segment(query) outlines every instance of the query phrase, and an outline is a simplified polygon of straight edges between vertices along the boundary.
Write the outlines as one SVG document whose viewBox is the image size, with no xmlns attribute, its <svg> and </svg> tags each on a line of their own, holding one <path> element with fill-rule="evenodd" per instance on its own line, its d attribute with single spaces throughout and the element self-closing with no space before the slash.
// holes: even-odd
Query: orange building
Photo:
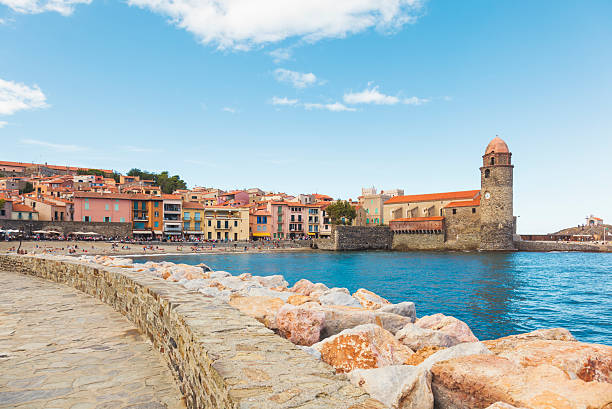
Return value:
<svg viewBox="0 0 612 409">
<path fill-rule="evenodd" d="M 154 238 L 161 239 L 163 232 L 163 199 L 159 196 L 154 196 L 137 194 L 129 195 L 132 201 L 132 211 L 133 235 L 137 238 Z"/>
</svg>

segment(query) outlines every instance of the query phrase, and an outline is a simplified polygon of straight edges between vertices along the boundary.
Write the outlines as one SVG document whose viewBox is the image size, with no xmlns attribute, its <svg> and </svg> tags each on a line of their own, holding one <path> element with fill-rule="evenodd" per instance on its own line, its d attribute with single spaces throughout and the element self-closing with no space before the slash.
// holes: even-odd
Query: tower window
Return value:
<svg viewBox="0 0 612 409">
<path fill-rule="evenodd" d="M 485 172 L 485 178 L 489 178 L 490 176 L 490 169 L 486 169 Z"/>
<path fill-rule="evenodd" d="M 457 209 L 453 209 L 452 213 L 455 214 L 457 213 Z"/>
<path fill-rule="evenodd" d="M 490 160 L 491 164 L 491 165 L 495 165 L 495 157 L 491 157 L 491 162 Z"/>
<path fill-rule="evenodd" d="M 472 213 L 475 214 L 476 212 L 476 208 L 472 208 Z"/>
</svg>

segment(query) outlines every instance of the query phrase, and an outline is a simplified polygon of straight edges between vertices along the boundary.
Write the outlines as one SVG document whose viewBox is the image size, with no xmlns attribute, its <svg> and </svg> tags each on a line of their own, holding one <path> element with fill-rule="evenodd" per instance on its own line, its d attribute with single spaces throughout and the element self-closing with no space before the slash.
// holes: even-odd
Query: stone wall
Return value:
<svg viewBox="0 0 612 409">
<path fill-rule="evenodd" d="M 384 407 L 340 376 L 335 375 L 331 367 L 313 358 L 287 340 L 277 335 L 262 324 L 221 301 L 187 290 L 177 284 L 123 269 L 87 264 L 77 261 L 67 262 L 35 257 L 0 255 L 0 270 L 16 271 L 37 276 L 71 286 L 95 297 L 110 305 L 129 319 L 146 335 L 166 360 L 190 409 L 201 408 L 314 408 L 379 409 Z"/>
<path fill-rule="evenodd" d="M 480 245 L 480 209 L 477 205 L 476 207 L 462 207 L 451 209 L 445 209 L 445 217 L 446 237 L 445 248 L 455 250 L 477 250 Z M 476 209 L 474 213 L 472 209 Z M 453 214 L 453 210 L 456 212 Z"/>
<path fill-rule="evenodd" d="M 445 243 L 444 240 L 444 234 L 428 234 L 426 233 L 402 234 L 397 233 L 393 235 L 392 246 L 393 250 L 401 251 L 424 250 L 444 250 Z"/>
<path fill-rule="evenodd" d="M 480 227 L 480 249 L 485 250 L 513 250 L 515 247 L 513 243 L 514 224 L 513 207 L 513 165 L 494 165 L 481 168 L 481 187 L 480 216 L 481 220 Z M 485 170 L 490 170 L 490 177 L 485 177 Z"/>
<path fill-rule="evenodd" d="M 550 241 L 516 241 L 515 244 L 519 251 L 545 252 L 554 251 L 566 251 L 589 252 L 612 252 L 612 245 L 602 245 L 586 243 L 574 243 Z"/>
<path fill-rule="evenodd" d="M 84 232 L 93 232 L 98 233 L 106 237 L 128 237 L 132 235 L 132 227 L 131 223 L 114 223 L 92 222 L 66 221 L 41 221 L 19 220 L 0 220 L 0 228 L 5 230 L 10 229 L 24 231 L 29 234 L 30 232 L 38 230 L 51 230 L 58 231 L 64 234 L 77 231 Z"/>
<path fill-rule="evenodd" d="M 359 226 L 333 226 L 330 239 L 315 239 L 313 243 L 315 247 L 324 250 L 348 251 L 361 250 L 390 250 L 393 236 L 388 226 L 375 226 L 371 227 Z"/>
</svg>

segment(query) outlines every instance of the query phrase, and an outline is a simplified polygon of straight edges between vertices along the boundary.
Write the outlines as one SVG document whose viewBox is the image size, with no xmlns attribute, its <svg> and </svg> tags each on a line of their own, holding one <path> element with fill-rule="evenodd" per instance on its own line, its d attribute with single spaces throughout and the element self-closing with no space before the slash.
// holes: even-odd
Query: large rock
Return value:
<svg viewBox="0 0 612 409">
<path fill-rule="evenodd" d="M 392 334 L 375 324 L 365 324 L 343 331 L 312 346 L 322 354 L 322 360 L 334 367 L 337 372 L 349 372 L 355 369 L 366 369 L 377 368 L 392 365 L 402 365 L 413 352 L 395 339 Z"/>
<path fill-rule="evenodd" d="M 306 279 L 302 279 L 295 283 L 295 285 L 289 290 L 295 293 L 308 296 L 309 295 L 319 295 L 330 289 L 328 287 L 321 283 L 314 284 Z"/>
<path fill-rule="evenodd" d="M 273 275 L 271 276 L 256 276 L 255 279 L 257 281 L 263 286 L 267 288 L 273 288 L 278 289 L 287 288 L 288 283 L 282 275 Z"/>
<path fill-rule="evenodd" d="M 461 342 L 477 342 L 478 340 L 474 335 L 468 325 L 464 322 L 454 317 L 444 315 L 439 313 L 429 316 L 424 316 L 416 321 L 415 325 L 422 328 L 440 331 L 457 339 Z"/>
<path fill-rule="evenodd" d="M 283 300 L 279 298 L 267 297 L 248 297 L 237 295 L 232 295 L 228 303 L 242 312 L 256 319 L 261 322 L 267 327 L 272 329 L 276 329 L 276 316 L 278 311 L 284 304 Z"/>
<path fill-rule="evenodd" d="M 432 389 L 437 408 L 485 408 L 497 402 L 506 402 L 518 407 L 524 407 L 536 409 L 609 409 L 612 398 L 612 384 L 597 382 L 585 382 L 578 379 L 570 380 L 563 371 L 550 365 L 545 365 L 524 367 L 505 358 L 489 354 L 451 359 L 438 363 L 432 367 Z"/>
<path fill-rule="evenodd" d="M 419 367 L 429 370 L 437 363 L 456 358 L 474 355 L 491 355 L 491 353 L 483 343 L 476 342 L 474 343 L 464 343 L 448 348 L 436 352 L 419 364 Z"/>
<path fill-rule="evenodd" d="M 325 324 L 321 336 L 323 338 L 337 334 L 344 330 L 360 325 L 373 323 L 380 326 L 394 334 L 408 324 L 412 322 L 411 318 L 389 313 L 367 310 L 360 308 L 341 306 L 319 306 L 313 305 L 312 308 L 319 309 L 325 312 Z"/>
<path fill-rule="evenodd" d="M 296 305 L 301 305 L 305 303 L 314 302 L 316 302 L 316 298 L 299 294 L 293 294 L 288 297 L 287 301 L 289 304 Z"/>
<path fill-rule="evenodd" d="M 541 329 L 526 333 L 512 335 L 494 340 L 482 341 L 493 350 L 497 348 L 504 349 L 513 348 L 515 345 L 520 344 L 526 341 L 539 340 L 549 340 L 572 341 L 576 341 L 576 340 L 569 330 L 562 328 L 554 328 L 550 329 Z"/>
<path fill-rule="evenodd" d="M 417 367 L 402 365 L 394 365 L 381 368 L 371 369 L 356 369 L 347 374 L 348 378 L 353 384 L 362 388 L 369 393 L 371 397 L 380 401 L 392 409 L 433 409 L 434 405 L 433 395 L 430 387 L 431 375 L 429 371 L 425 371 Z"/>
<path fill-rule="evenodd" d="M 526 409 L 524 408 L 518 408 L 512 405 L 502 402 L 497 402 L 487 407 L 486 409 Z"/>
<path fill-rule="evenodd" d="M 364 307 L 368 309 L 373 310 L 379 309 L 384 306 L 392 304 L 389 301 L 370 291 L 362 288 L 359 288 L 352 296 Z"/>
<path fill-rule="evenodd" d="M 411 318 L 413 323 L 416 319 L 416 313 L 415 304 L 412 302 L 401 302 L 396 304 L 385 305 L 378 309 L 379 312 L 386 312 L 395 314 L 400 315 Z"/>
<path fill-rule="evenodd" d="M 344 306 L 361 308 L 362 306 L 358 300 L 354 298 L 349 294 L 347 289 L 332 289 L 327 291 L 318 297 L 318 300 L 321 305 L 327 305 Z"/>
<path fill-rule="evenodd" d="M 396 338 L 405 345 L 415 351 L 425 347 L 450 347 L 461 343 L 458 339 L 441 331 L 428 329 L 419 327 L 413 324 L 408 324 L 395 334 Z"/>
<path fill-rule="evenodd" d="M 277 327 L 281 335 L 297 345 L 310 346 L 320 341 L 321 330 L 323 326 L 325 315 L 323 312 L 298 306 L 294 306 L 289 304 L 284 304 L 278 311 L 276 317 Z"/>
<path fill-rule="evenodd" d="M 291 292 L 277 291 L 264 287 L 250 287 L 246 289 L 241 291 L 240 290 L 240 295 L 250 296 L 254 296 L 278 298 L 282 299 L 285 303 L 293 295 Z"/>
<path fill-rule="evenodd" d="M 565 372 L 570 379 L 580 379 L 586 382 L 594 381 L 612 383 L 612 346 L 590 344 L 574 341 L 546 340 L 525 338 L 527 339 L 515 339 L 511 342 L 507 339 L 502 339 L 498 341 L 487 341 L 486 343 L 494 354 L 508 359 L 524 367 L 546 364 L 556 367 Z"/>
</svg>

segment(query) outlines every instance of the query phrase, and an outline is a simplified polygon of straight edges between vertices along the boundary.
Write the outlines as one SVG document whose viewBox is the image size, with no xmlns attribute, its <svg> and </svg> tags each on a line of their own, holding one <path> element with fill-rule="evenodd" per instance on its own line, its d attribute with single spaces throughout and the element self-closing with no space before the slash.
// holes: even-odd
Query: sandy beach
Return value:
<svg viewBox="0 0 612 409">
<path fill-rule="evenodd" d="M 308 247 L 290 247 L 282 244 L 278 247 L 264 242 L 256 242 L 229 244 L 222 244 L 202 243 L 195 245 L 188 243 L 167 243 L 153 244 L 119 243 L 87 241 L 24 241 L 21 245 L 21 250 L 25 250 L 28 254 L 51 254 L 90 255 L 152 256 L 156 255 L 197 254 L 240 253 L 283 252 L 296 252 L 313 251 Z M 14 253 L 19 246 L 18 240 L 8 242 L 0 242 L 0 253 Z"/>
</svg>

